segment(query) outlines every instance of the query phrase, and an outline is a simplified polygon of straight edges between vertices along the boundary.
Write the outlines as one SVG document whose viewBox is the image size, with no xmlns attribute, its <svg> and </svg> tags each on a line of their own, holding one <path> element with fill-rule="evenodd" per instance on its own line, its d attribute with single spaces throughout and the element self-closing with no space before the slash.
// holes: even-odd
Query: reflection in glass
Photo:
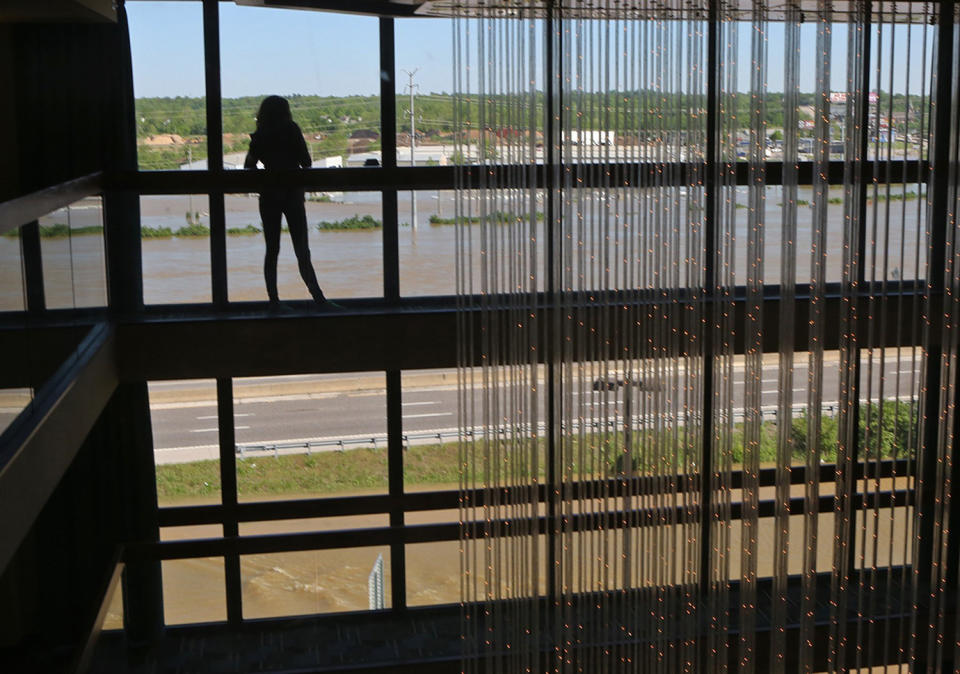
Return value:
<svg viewBox="0 0 960 674">
<path fill-rule="evenodd" d="M 67 308 L 105 306 L 107 297 L 102 208 L 101 197 L 89 197 L 44 216 L 39 220 L 45 303 L 47 308 Z"/>
</svg>

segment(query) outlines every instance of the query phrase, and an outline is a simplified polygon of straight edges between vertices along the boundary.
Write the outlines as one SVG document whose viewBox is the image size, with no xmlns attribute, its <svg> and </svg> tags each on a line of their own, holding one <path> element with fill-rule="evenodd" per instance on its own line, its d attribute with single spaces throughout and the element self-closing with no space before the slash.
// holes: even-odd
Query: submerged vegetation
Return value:
<svg viewBox="0 0 960 674">
<path fill-rule="evenodd" d="M 529 214 L 518 215 L 507 212 L 496 211 L 488 214 L 485 218 L 482 216 L 475 216 L 459 218 L 452 217 L 448 218 L 435 215 L 430 215 L 429 222 L 432 225 L 454 225 L 459 221 L 465 224 L 479 224 L 485 220 L 495 224 L 505 224 L 520 221 L 525 221 L 529 220 Z M 542 212 L 535 213 L 535 219 L 539 222 L 543 220 L 544 216 Z"/>
<path fill-rule="evenodd" d="M 382 227 L 382 222 L 369 215 L 360 216 L 355 215 L 338 221 L 321 221 L 316 224 L 316 228 L 320 231 L 361 230 L 377 229 Z"/>
</svg>

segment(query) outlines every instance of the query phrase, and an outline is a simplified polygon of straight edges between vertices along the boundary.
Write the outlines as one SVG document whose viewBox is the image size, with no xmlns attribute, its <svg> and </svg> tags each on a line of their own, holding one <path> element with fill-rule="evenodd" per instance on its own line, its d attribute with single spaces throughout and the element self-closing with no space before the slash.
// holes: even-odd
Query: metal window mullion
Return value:
<svg viewBox="0 0 960 674">
<path fill-rule="evenodd" d="M 858 322 L 863 302 L 860 296 L 866 286 L 866 255 L 868 215 L 867 211 L 868 181 L 872 181 L 877 174 L 879 157 L 875 157 L 871 173 L 867 173 L 866 168 L 869 145 L 869 125 L 870 107 L 869 98 L 860 101 L 861 108 L 860 115 L 859 159 L 854 169 L 854 177 L 858 190 L 857 217 L 857 287 L 851 294 L 847 309 L 854 321 L 854 328 L 859 328 Z M 861 458 L 860 435 L 860 394 L 862 371 L 862 351 L 859 339 L 854 343 L 852 358 L 854 362 L 850 396 L 852 400 L 851 411 L 853 430 L 847 463 L 851 470 Z M 868 91 L 872 67 L 871 53 L 872 43 L 872 1 L 864 2 L 864 10 L 861 82 L 861 91 Z M 848 531 L 848 572 L 852 578 L 855 573 L 858 560 L 856 555 L 858 530 L 855 521 Z M 850 514 L 857 488 L 854 482 L 853 490 L 847 496 L 846 512 Z M 869 341 L 870 333 L 869 327 L 866 332 Z M 876 345 L 868 343 L 869 349 Z M 876 58 L 883 58 L 880 53 Z"/>
<path fill-rule="evenodd" d="M 715 323 L 714 316 L 719 298 L 716 291 L 717 278 L 716 259 L 719 254 L 719 242 L 717 237 L 718 177 L 719 90 L 720 68 L 719 14 L 716 3 L 711 3 L 708 16 L 707 41 L 706 159 L 704 180 L 705 186 L 703 253 L 704 271 L 702 291 L 703 309 L 708 315 L 707 326 L 703 336 L 702 393 L 702 422 L 700 484 L 700 533 L 699 592 L 702 597 L 710 597 L 711 540 L 712 510 L 709 506 L 712 500 L 714 417 L 713 399 L 714 387 Z M 703 639 L 702 664 L 708 661 L 706 650 L 707 639 Z M 705 616 L 701 625 L 706 628 Z"/>
<path fill-rule="evenodd" d="M 388 491 L 390 498 L 389 524 L 391 528 L 405 528 L 403 457 L 402 385 L 401 371 L 389 369 L 386 373 L 386 401 L 388 460 Z M 405 546 L 403 542 L 391 543 L 391 606 L 393 610 L 406 609 Z"/>
<path fill-rule="evenodd" d="M 381 18 L 379 26 L 380 66 L 380 87 L 382 168 L 378 170 L 396 171 L 396 133 L 395 50 L 395 26 L 393 18 Z M 400 298 L 399 277 L 399 255 L 397 189 L 383 189 L 381 194 L 383 226 L 383 279 L 384 297 L 388 302 L 395 303 Z"/>
<path fill-rule="evenodd" d="M 38 221 L 34 220 L 22 226 L 19 233 L 23 268 L 23 273 L 26 311 L 34 312 L 41 312 L 46 309 L 43 276 L 41 246 Z"/>
<path fill-rule="evenodd" d="M 223 172 L 222 116 L 219 25 L 219 0 L 203 0 L 203 25 L 207 137 L 207 171 L 215 175 Z M 224 194 L 221 188 L 208 193 L 210 220 L 210 246 L 212 297 L 214 305 L 224 307 L 228 301 Z"/>
<path fill-rule="evenodd" d="M 237 506 L 238 498 L 236 472 L 236 449 L 232 379 L 227 376 L 216 379 L 219 450 L 223 536 L 225 540 L 239 536 Z M 238 554 L 226 554 L 225 559 L 225 583 L 227 619 L 230 624 L 238 624 L 242 619 L 241 579 L 239 558 Z"/>
</svg>

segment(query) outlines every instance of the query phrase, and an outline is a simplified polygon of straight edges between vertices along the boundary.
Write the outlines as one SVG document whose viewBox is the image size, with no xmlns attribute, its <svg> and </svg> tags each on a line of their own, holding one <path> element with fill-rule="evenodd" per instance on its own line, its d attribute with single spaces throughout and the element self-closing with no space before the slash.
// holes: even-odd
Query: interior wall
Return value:
<svg viewBox="0 0 960 674">
<path fill-rule="evenodd" d="M 112 168 L 132 168 L 130 146 L 135 150 L 129 59 L 125 22 L 90 24 L 5 24 L 0 27 L 0 88 L 4 93 L 0 109 L 0 147 L 6 148 L 0 183 L 0 199 L 5 199 L 94 172 Z"/>
</svg>

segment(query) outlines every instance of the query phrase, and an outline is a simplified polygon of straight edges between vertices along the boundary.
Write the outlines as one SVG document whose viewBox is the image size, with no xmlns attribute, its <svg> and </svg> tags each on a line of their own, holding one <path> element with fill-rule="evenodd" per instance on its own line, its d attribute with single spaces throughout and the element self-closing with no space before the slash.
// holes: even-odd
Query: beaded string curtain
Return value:
<svg viewBox="0 0 960 674">
<path fill-rule="evenodd" d="M 937 54 L 949 49 L 938 30 L 938 2 L 534 2 L 452 3 L 458 159 L 457 216 L 462 497 L 461 502 L 464 671 L 837 671 L 883 663 L 918 668 L 945 660 L 958 640 L 946 621 L 957 587 L 949 582 L 949 521 L 960 267 L 952 257 L 957 197 L 957 105 L 946 127 L 937 117 Z M 937 198 L 923 164 L 939 142 L 954 166 Z"/>
</svg>

